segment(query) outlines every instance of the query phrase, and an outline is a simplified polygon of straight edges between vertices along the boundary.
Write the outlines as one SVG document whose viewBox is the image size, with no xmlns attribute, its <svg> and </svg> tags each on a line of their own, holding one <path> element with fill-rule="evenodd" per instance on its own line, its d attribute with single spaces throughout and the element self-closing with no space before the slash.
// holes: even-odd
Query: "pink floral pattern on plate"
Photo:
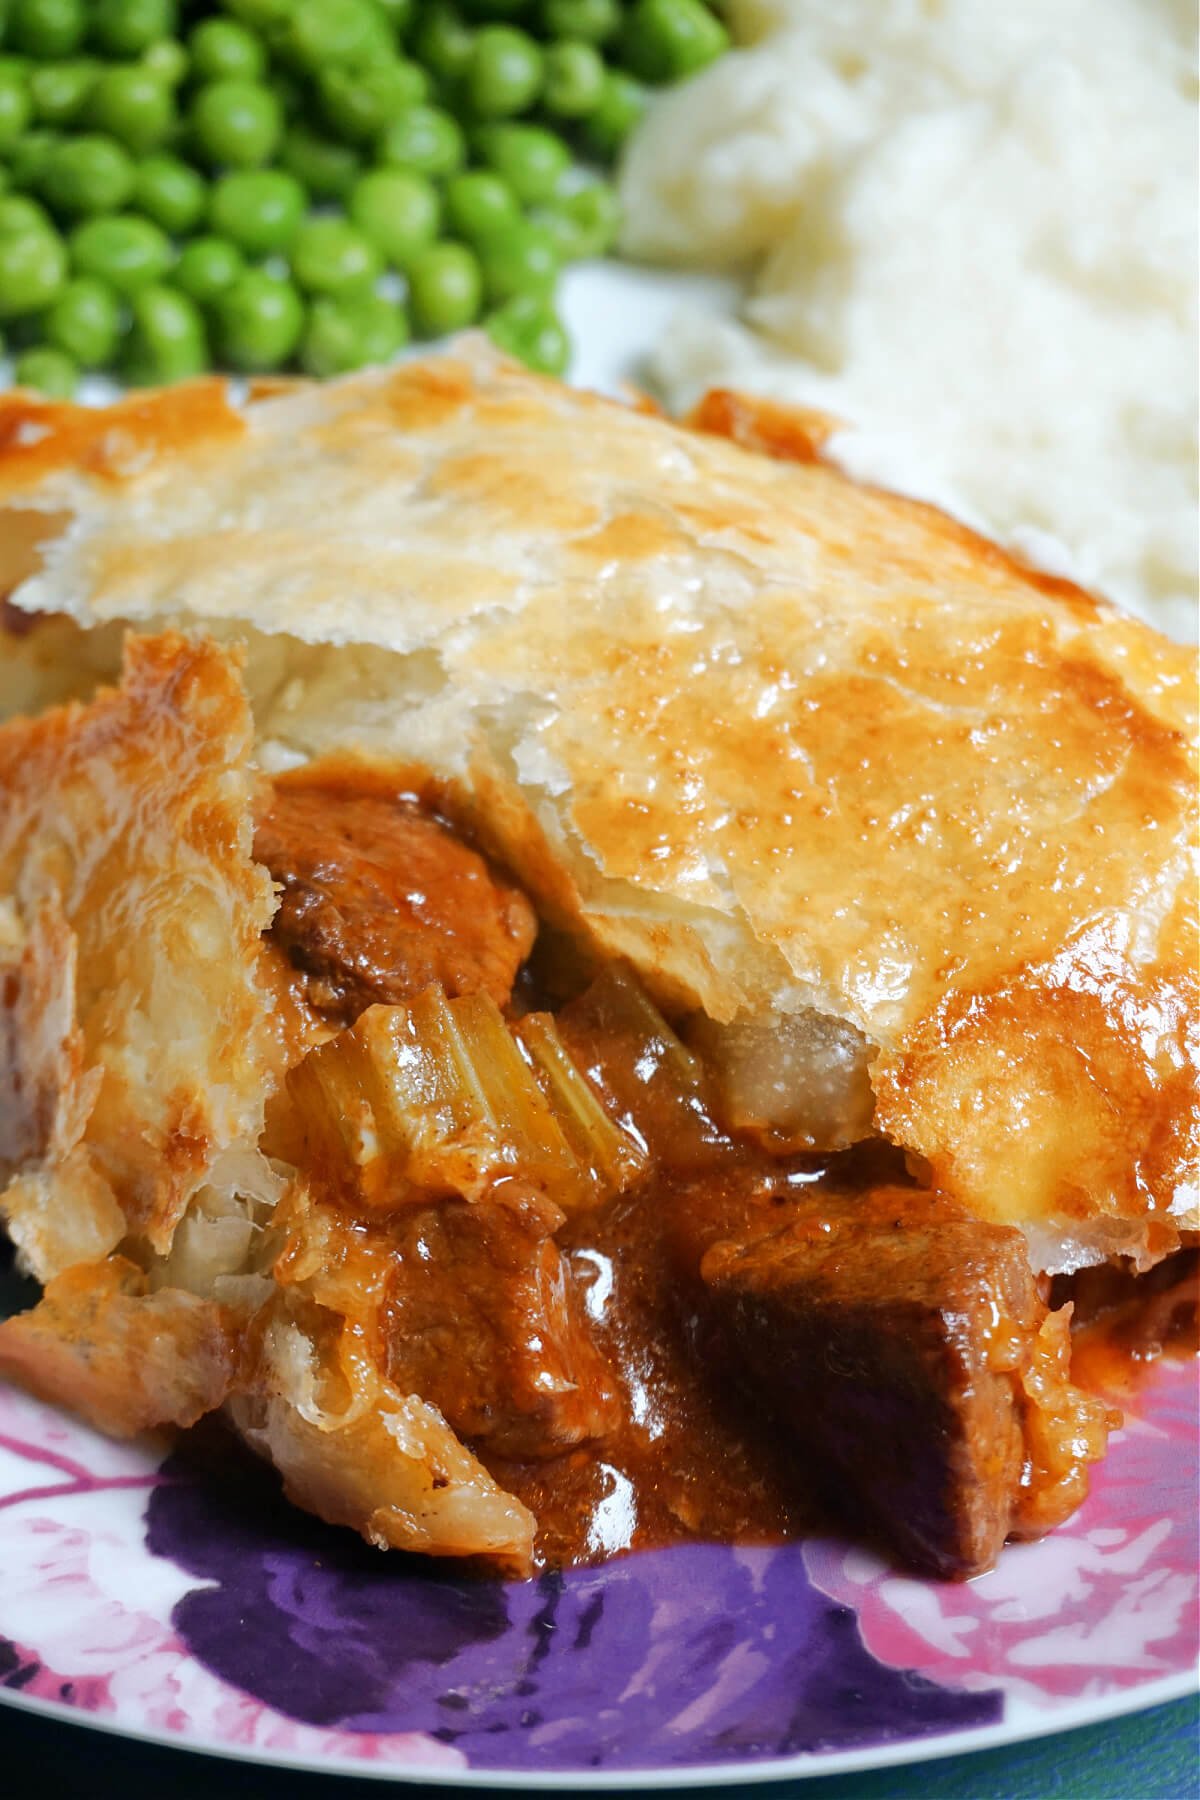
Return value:
<svg viewBox="0 0 1200 1800">
<path fill-rule="evenodd" d="M 190 1576 L 146 1552 L 144 1515 L 147 1494 L 163 1480 L 158 1470 L 166 1446 L 115 1443 L 0 1383 L 0 1632 L 10 1645 L 6 1683 L 27 1696 L 92 1712 L 139 1733 L 180 1733 L 203 1743 L 294 1761 L 383 1763 L 407 1769 L 455 1769 L 464 1765 L 461 1753 L 422 1734 L 323 1730 L 295 1721 L 217 1678 L 191 1655 L 170 1624 L 173 1607 L 194 1584 Z"/>
<path fill-rule="evenodd" d="M 1158 1369 L 1124 1405 L 1125 1425 L 1113 1438 L 1108 1459 L 1094 1472 L 1090 1497 L 1069 1522 L 1039 1542 L 1008 1546 L 994 1571 L 965 1584 L 918 1581 L 904 1577 L 864 1550 L 819 1539 L 805 1546 L 809 1576 L 822 1591 L 854 1609 L 864 1641 L 874 1656 L 894 1666 L 914 1669 L 940 1683 L 970 1690 L 1001 1687 L 1012 1701 L 1041 1709 L 1060 1703 L 1112 1695 L 1194 1667 L 1200 1642 L 1200 1581 L 1197 1570 L 1197 1385 L 1193 1366 L 1175 1364 Z"/>
</svg>

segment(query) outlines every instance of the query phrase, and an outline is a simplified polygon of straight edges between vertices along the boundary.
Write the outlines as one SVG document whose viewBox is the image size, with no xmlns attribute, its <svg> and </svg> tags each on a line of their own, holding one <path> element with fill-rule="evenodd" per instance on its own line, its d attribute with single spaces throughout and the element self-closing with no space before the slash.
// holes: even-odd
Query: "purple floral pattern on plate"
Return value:
<svg viewBox="0 0 1200 1800">
<path fill-rule="evenodd" d="M 161 1446 L 112 1444 L 56 1412 L 0 1385 L 0 1689 L 91 1712 L 131 1730 L 177 1735 L 197 1744 L 331 1767 L 378 1765 L 413 1772 L 640 1772 L 750 1766 L 761 1759 L 796 1756 L 809 1773 L 849 1746 L 929 1744 L 1000 1718 L 1017 1733 L 1091 1703 L 1120 1702 L 1195 1667 L 1197 1579 L 1192 1539 L 1197 1447 L 1195 1373 L 1177 1367 L 1149 1382 L 1077 1519 L 1040 1545 L 1010 1547 L 996 1572 L 964 1587 L 909 1581 L 858 1550 L 828 1542 L 751 1552 L 697 1544 L 527 1586 L 491 1584 L 374 1553 L 283 1506 L 270 1473 L 256 1468 L 236 1483 L 217 1479 Z"/>
<path fill-rule="evenodd" d="M 176 1606 L 173 1621 L 194 1655 L 221 1677 L 311 1724 L 372 1732 L 418 1730 L 465 1753 L 471 1766 L 534 1771 L 676 1767 L 848 1748 L 994 1722 L 1001 1712 L 998 1695 L 957 1692 L 877 1661 L 864 1648 L 851 1610 L 817 1591 L 806 1574 L 801 1546 L 737 1551 L 714 1545 L 682 1546 L 530 1583 L 504 1583 L 444 1572 L 404 1556 L 382 1556 L 280 1504 L 275 1478 L 260 1472 L 217 1496 L 205 1484 L 176 1480 L 156 1488 L 149 1506 L 148 1545 L 205 1582 Z"/>
</svg>

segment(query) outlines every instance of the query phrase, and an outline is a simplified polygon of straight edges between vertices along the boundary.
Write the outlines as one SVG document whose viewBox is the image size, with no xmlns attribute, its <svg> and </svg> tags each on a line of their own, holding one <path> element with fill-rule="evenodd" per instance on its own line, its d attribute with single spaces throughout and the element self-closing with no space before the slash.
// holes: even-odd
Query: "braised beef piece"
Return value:
<svg viewBox="0 0 1200 1800">
<path fill-rule="evenodd" d="M 673 1202 L 681 1267 L 689 1273 L 694 1335 L 701 1363 L 726 1365 L 739 1376 L 755 1404 L 766 1409 L 791 1437 L 792 1449 L 839 1515 L 872 1526 L 918 1570 L 943 1577 L 965 1578 L 989 1568 L 1018 1518 L 1026 1456 L 1023 1429 L 1025 1398 L 1015 1371 L 1028 1364 L 1046 1310 L 1019 1231 L 966 1218 L 938 1196 L 914 1188 L 886 1187 L 841 1196 L 825 1187 L 789 1188 L 783 1170 L 774 1185 L 747 1171 L 740 1196 L 727 1190 L 725 1206 L 735 1228 L 721 1235 L 709 1180 L 680 1187 Z"/>
<path fill-rule="evenodd" d="M 405 1210 L 395 1219 L 393 1260 L 384 1310 L 387 1372 L 391 1381 L 437 1405 L 458 1434 L 491 1455 L 537 1461 L 557 1455 L 609 1431 L 618 1418 L 616 1393 L 611 1374 L 591 1339 L 581 1304 L 552 1233 L 564 1220 L 558 1208 L 514 1183 L 477 1202 L 449 1200 Z"/>
<path fill-rule="evenodd" d="M 436 981 L 451 996 L 484 990 L 503 1006 L 535 938 L 536 920 L 526 897 L 494 873 L 482 858 L 416 802 L 346 787 L 283 782 L 277 786 L 271 808 L 257 828 L 254 853 L 284 890 L 271 934 L 307 979 L 309 1003 L 344 1024 L 373 1003 L 399 1004 Z"/>
</svg>

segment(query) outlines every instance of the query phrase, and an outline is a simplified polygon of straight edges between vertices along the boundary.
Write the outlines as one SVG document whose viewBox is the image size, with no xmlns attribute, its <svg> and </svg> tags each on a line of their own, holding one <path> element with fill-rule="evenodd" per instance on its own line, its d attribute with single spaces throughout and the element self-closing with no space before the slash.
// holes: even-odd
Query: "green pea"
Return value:
<svg viewBox="0 0 1200 1800">
<path fill-rule="evenodd" d="M 283 126 L 282 110 L 277 96 L 263 85 L 241 81 L 218 81 L 201 88 L 193 101 L 191 112 L 191 127 L 198 150 L 208 162 L 238 167 L 257 167 L 269 161 L 279 142 Z"/>
<path fill-rule="evenodd" d="M 21 189 L 33 188 L 38 185 L 47 161 L 57 145 L 63 141 L 57 133 L 44 129 L 31 129 L 26 131 L 11 148 L 9 155 L 9 173 L 13 187 Z"/>
<path fill-rule="evenodd" d="M 421 105 L 408 108 L 385 129 L 379 141 L 377 153 L 381 163 L 406 168 L 435 179 L 451 175 L 464 165 L 466 158 L 466 145 L 461 130 L 450 114 L 434 107 Z"/>
<path fill-rule="evenodd" d="M 594 153 L 606 159 L 614 157 L 643 114 L 647 100 L 646 90 L 636 81 L 622 71 L 610 68 L 606 72 L 603 91 L 597 104 L 584 123 L 585 143 Z"/>
<path fill-rule="evenodd" d="M 350 195 L 349 213 L 356 226 L 376 247 L 388 264 L 404 270 L 417 253 L 435 240 L 440 226 L 441 208 L 436 188 L 425 178 L 404 169 L 381 169 L 368 172 L 359 179 Z"/>
<path fill-rule="evenodd" d="M 605 183 L 592 182 L 574 193 L 558 198 L 530 211 L 530 218 L 552 234 L 564 262 L 603 256 L 614 245 L 620 220 L 619 202 L 613 189 Z"/>
<path fill-rule="evenodd" d="M 323 379 L 373 364 L 389 362 L 409 340 L 408 321 L 403 309 L 395 302 L 376 295 L 319 298 L 313 303 L 300 351 L 300 363 L 309 374 Z"/>
<path fill-rule="evenodd" d="M 213 302 L 217 346 L 222 360 L 233 368 L 247 372 L 268 372 L 284 365 L 296 350 L 304 327 L 304 308 L 296 289 L 286 281 L 259 270 L 247 270 Z"/>
<path fill-rule="evenodd" d="M 135 182 L 135 166 L 127 151 L 113 139 L 95 132 L 61 140 L 48 154 L 39 182 L 40 191 L 54 212 L 65 217 L 89 216 L 117 211 L 131 198 Z"/>
<path fill-rule="evenodd" d="M 637 0 L 626 18 L 622 40 L 627 64 L 634 74 L 649 82 L 675 81 L 708 65 L 728 47 L 730 37 L 721 22 L 702 0 Z"/>
<path fill-rule="evenodd" d="M 464 89 L 467 100 L 475 115 L 482 118 L 506 118 L 528 111 L 537 97 L 542 86 L 543 60 L 539 47 L 527 33 L 506 25 L 487 25 L 478 31 L 465 72 Z"/>
<path fill-rule="evenodd" d="M 486 163 L 505 180 L 523 206 L 535 204 L 553 197 L 571 161 L 570 151 L 562 140 L 542 128 L 526 125 L 502 124 L 484 128 L 478 135 L 479 148 Z"/>
<path fill-rule="evenodd" d="M 520 208 L 511 190 L 499 176 L 487 170 L 468 170 L 452 177 L 445 186 L 445 202 L 447 222 L 451 232 L 473 245 L 500 229 L 514 225 L 521 219 Z"/>
<path fill-rule="evenodd" d="M 288 129 L 282 147 L 281 158 L 282 166 L 295 176 L 317 201 L 343 198 L 353 185 L 362 167 L 358 155 L 350 148 L 314 133 L 306 125 L 296 124 Z"/>
<path fill-rule="evenodd" d="M 357 143 L 371 141 L 404 110 L 425 100 L 429 91 L 428 77 L 418 64 L 399 58 L 390 58 L 363 69 L 329 68 L 318 77 L 318 90 L 324 115 L 333 130 L 343 137 Z"/>
<path fill-rule="evenodd" d="M 435 337 L 465 328 L 478 317 L 482 299 L 482 278 L 478 260 L 465 246 L 450 242 L 433 244 L 417 256 L 408 270 L 409 302 L 414 328 L 420 337 Z"/>
<path fill-rule="evenodd" d="M 9 232 L 0 237 L 0 319 L 7 320 L 42 311 L 52 302 L 62 287 L 67 275 L 67 258 L 65 246 L 56 234 L 42 229 Z"/>
<path fill-rule="evenodd" d="M 123 142 L 136 153 L 142 153 L 161 145 L 171 132 L 175 121 L 174 101 L 170 89 L 152 73 L 137 65 L 112 67 L 99 76 L 91 93 L 88 110 L 91 123 Z"/>
<path fill-rule="evenodd" d="M 199 305 L 208 306 L 222 293 L 232 286 L 245 269 L 245 261 L 238 247 L 227 240 L 211 235 L 195 237 L 183 246 L 173 274 L 174 284 Z"/>
<path fill-rule="evenodd" d="M 366 65 L 374 55 L 390 47 L 382 19 L 369 0 L 296 0 L 287 33 L 287 50 L 300 68 L 315 72 L 337 65 Z"/>
<path fill-rule="evenodd" d="M 47 211 L 35 201 L 23 195 L 7 194 L 0 198 L 0 237 L 28 231 L 44 231 L 52 234 L 55 228 Z"/>
<path fill-rule="evenodd" d="M 47 343 L 71 356 L 82 368 L 105 369 L 113 362 L 121 336 L 121 305 L 115 292 L 101 280 L 79 276 L 67 282 L 44 316 L 43 329 Z"/>
<path fill-rule="evenodd" d="M 307 198 L 303 188 L 293 175 L 281 170 L 247 170 L 229 173 L 219 179 L 213 190 L 208 220 L 213 232 L 230 240 L 250 256 L 261 256 L 285 249 L 294 236 L 306 209 Z"/>
<path fill-rule="evenodd" d="M 414 52 L 422 64 L 441 82 L 452 84 L 460 80 L 470 60 L 474 42 L 474 34 L 452 6 L 435 4 L 421 9 L 413 37 Z"/>
<path fill-rule="evenodd" d="M 136 169 L 133 200 L 138 209 L 172 236 L 183 236 L 194 228 L 203 217 L 208 203 L 208 189 L 202 177 L 189 165 L 174 156 L 160 154 L 146 159 Z"/>
<path fill-rule="evenodd" d="M 194 75 L 201 83 L 228 80 L 258 81 L 266 72 L 267 58 L 263 43 L 252 31 L 232 20 L 216 16 L 200 21 L 189 35 L 188 44 Z"/>
<path fill-rule="evenodd" d="M 310 293 L 342 294 L 370 287 L 382 271 L 384 261 L 374 243 L 361 231 L 344 219 L 333 217 L 311 217 L 299 228 L 291 245 L 290 260 L 293 276 L 300 287 Z"/>
<path fill-rule="evenodd" d="M 560 270 L 560 255 L 553 235 L 543 227 L 530 222 L 521 221 L 484 239 L 479 248 L 486 297 L 490 306 L 496 307 L 518 294 L 531 292 L 547 295 L 552 291 Z"/>
<path fill-rule="evenodd" d="M 44 346 L 29 349 L 17 358 L 14 368 L 14 381 L 17 386 L 36 390 L 50 398 L 68 400 L 74 395 L 79 380 L 79 369 L 71 357 L 60 349 Z"/>
<path fill-rule="evenodd" d="M 14 0 L 8 19 L 7 40 L 17 50 L 37 59 L 65 58 L 72 55 L 82 43 L 87 25 L 87 10 L 85 0 Z"/>
<path fill-rule="evenodd" d="M 158 282 L 171 265 L 172 245 L 159 227 L 137 215 L 123 214 L 90 219 L 75 228 L 69 240 L 72 263 L 76 272 L 106 282 L 120 294 L 128 297 L 142 288 Z"/>
<path fill-rule="evenodd" d="M 31 88 L 20 76 L 7 72 L 0 75 L 0 152 L 7 152 L 19 143 L 34 116 L 35 106 Z"/>
<path fill-rule="evenodd" d="M 28 89 L 34 115 L 41 124 L 53 127 L 71 123 L 83 114 L 99 72 L 99 64 L 85 59 L 46 64 L 32 70 L 28 79 Z M 0 120 L 0 139 L 3 134 Z"/>
<path fill-rule="evenodd" d="M 109 55 L 115 57 L 136 57 L 157 41 L 172 36 L 175 30 L 177 10 L 174 0 L 91 0 L 91 34 L 93 41 Z"/>
<path fill-rule="evenodd" d="M 131 324 L 121 364 L 126 380 L 135 385 L 166 384 L 201 375 L 210 365 L 211 360 L 202 316 L 190 297 L 170 286 L 155 284 L 140 290 L 131 301 Z"/>
<path fill-rule="evenodd" d="M 622 14 L 619 0 L 543 0 L 541 15 L 543 29 L 549 38 L 581 42 L 597 46 L 607 43 L 615 36 L 620 26 Z"/>
<path fill-rule="evenodd" d="M 570 358 L 570 342 L 564 327 L 544 297 L 532 294 L 521 294 L 513 297 L 484 320 L 484 328 L 497 346 L 504 352 L 537 372 L 557 376 L 565 374 Z"/>
<path fill-rule="evenodd" d="M 547 112 L 553 116 L 572 120 L 586 117 L 599 103 L 604 88 L 605 64 L 595 47 L 581 42 L 564 42 L 550 46 L 546 53 L 543 103 Z"/>
<path fill-rule="evenodd" d="M 173 90 L 181 85 L 189 70 L 189 58 L 184 45 L 176 38 L 164 38 L 146 48 L 140 59 L 140 66 L 160 80 L 169 89 Z"/>
</svg>

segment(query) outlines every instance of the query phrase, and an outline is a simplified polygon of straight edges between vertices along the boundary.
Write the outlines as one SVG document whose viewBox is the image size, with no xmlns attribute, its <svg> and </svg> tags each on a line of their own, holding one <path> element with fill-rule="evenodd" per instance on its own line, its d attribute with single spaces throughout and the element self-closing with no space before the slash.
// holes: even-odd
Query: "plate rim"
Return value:
<svg viewBox="0 0 1200 1800">
<path fill-rule="evenodd" d="M 1200 1658 L 1195 1667 L 1101 1696 L 1081 1698 L 1020 1719 L 854 1750 L 800 1753 L 796 1756 L 663 1769 L 654 1767 L 601 1770 L 522 1771 L 415 1764 L 407 1766 L 378 1760 L 360 1760 L 337 1752 L 316 1760 L 309 1754 L 232 1744 L 212 1743 L 178 1732 L 122 1724 L 118 1719 L 0 1687 L 0 1705 L 65 1724 L 142 1744 L 253 1765 L 312 1774 L 445 1787 L 575 1792 L 655 1789 L 710 1788 L 861 1773 L 1011 1747 L 1117 1719 L 1200 1694 Z"/>
</svg>

